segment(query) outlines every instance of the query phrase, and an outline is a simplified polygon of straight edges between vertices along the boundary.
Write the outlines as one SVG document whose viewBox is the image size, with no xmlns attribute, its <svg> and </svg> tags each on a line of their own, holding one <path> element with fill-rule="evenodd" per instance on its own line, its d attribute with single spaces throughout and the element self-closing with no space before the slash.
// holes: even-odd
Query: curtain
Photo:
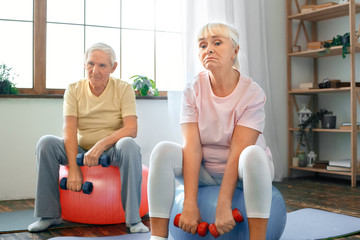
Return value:
<svg viewBox="0 0 360 240">
<path fill-rule="evenodd" d="M 254 0 L 250 1 L 244 0 L 187 0 L 187 14 L 185 48 L 186 70 L 186 82 L 190 81 L 203 69 L 197 55 L 198 49 L 196 39 L 197 34 L 201 26 L 209 22 L 221 22 L 233 25 L 238 30 L 240 37 L 240 51 L 238 55 L 241 74 L 249 76 L 262 87 L 266 94 L 267 100 L 265 107 L 266 117 L 266 124 L 264 134 L 267 144 L 272 152 L 275 168 L 275 181 L 281 181 L 286 175 L 287 171 L 286 160 L 280 158 L 286 157 L 286 153 L 280 153 L 280 148 L 277 139 L 279 139 L 276 122 L 274 116 L 275 106 L 273 106 L 272 99 L 273 94 L 270 87 L 270 78 L 268 66 L 269 57 L 268 53 L 266 25 L 266 13 L 265 8 L 266 0 Z M 180 93 L 171 93 L 169 96 L 169 108 L 173 113 L 175 109 L 180 111 L 180 102 L 179 97 Z"/>
</svg>

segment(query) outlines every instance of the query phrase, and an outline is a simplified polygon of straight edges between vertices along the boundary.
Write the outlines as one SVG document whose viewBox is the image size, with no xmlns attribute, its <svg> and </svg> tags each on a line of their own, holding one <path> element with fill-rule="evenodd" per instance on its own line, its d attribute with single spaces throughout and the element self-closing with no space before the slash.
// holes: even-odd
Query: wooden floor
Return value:
<svg viewBox="0 0 360 240">
<path fill-rule="evenodd" d="M 337 213 L 360 217 L 360 187 L 354 188 L 350 188 L 350 182 L 343 180 L 335 180 L 332 178 L 306 178 L 288 179 L 280 183 L 273 183 L 280 190 L 283 195 L 287 205 L 288 211 L 292 211 L 304 208 L 312 208 L 321 209 Z M 11 239 L 21 239 L 25 240 L 46 239 L 58 236 L 76 236 L 89 237 L 112 236 L 126 234 L 128 233 L 124 224 L 103 226 L 91 227 L 81 227 L 50 230 L 39 233 L 33 233 L 25 232 L 6 234 L 0 234 L 0 240 Z M 31 200 L 5 201 L 0 201 L 0 212 L 32 209 L 35 201 Z M 360 240 L 360 234 L 352 236 L 345 238 L 341 238 L 341 240 L 348 239 L 353 239 Z M 149 226 L 149 219 L 143 219 L 145 225 Z"/>
</svg>

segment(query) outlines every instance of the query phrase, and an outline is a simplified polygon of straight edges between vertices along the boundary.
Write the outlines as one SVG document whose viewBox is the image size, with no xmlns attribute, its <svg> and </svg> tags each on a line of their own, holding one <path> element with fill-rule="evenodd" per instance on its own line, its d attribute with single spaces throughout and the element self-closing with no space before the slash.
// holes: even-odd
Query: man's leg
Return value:
<svg viewBox="0 0 360 240">
<path fill-rule="evenodd" d="M 146 226 L 142 224 L 140 216 L 139 211 L 141 200 L 142 167 L 142 159 L 140 151 L 140 148 L 133 138 L 127 137 L 121 139 L 109 150 L 108 154 L 110 155 L 111 163 L 113 165 L 119 167 L 120 172 L 121 184 L 121 196 L 123 207 L 124 207 L 126 223 L 129 228 L 131 232 L 148 232 L 149 230 Z"/>
</svg>

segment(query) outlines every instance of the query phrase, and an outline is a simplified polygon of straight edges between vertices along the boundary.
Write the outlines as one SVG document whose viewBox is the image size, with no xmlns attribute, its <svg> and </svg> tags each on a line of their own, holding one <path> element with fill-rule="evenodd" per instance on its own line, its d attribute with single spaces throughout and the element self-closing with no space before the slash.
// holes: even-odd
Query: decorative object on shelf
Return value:
<svg viewBox="0 0 360 240">
<path fill-rule="evenodd" d="M 318 85 L 320 89 L 327 88 L 340 88 L 342 86 L 341 81 L 342 80 L 334 79 L 325 78 L 322 82 L 318 84 Z"/>
<path fill-rule="evenodd" d="M 302 109 L 298 111 L 298 123 L 301 124 L 308 120 L 311 116 L 312 112 L 307 108 L 306 107 L 304 104 Z"/>
<path fill-rule="evenodd" d="M 306 132 L 305 130 L 308 126 L 309 128 L 309 133 L 311 132 L 312 128 L 314 128 L 318 126 L 320 120 L 322 120 L 325 115 L 331 115 L 334 113 L 331 111 L 329 111 L 325 109 L 320 109 L 319 111 L 313 114 L 311 114 L 309 118 L 305 121 L 298 124 L 299 129 L 297 133 L 297 138 L 299 142 L 302 146 L 305 146 L 304 142 L 305 136 L 306 138 Z"/>
<path fill-rule="evenodd" d="M 317 154 L 316 155 L 314 151 L 310 151 L 308 154 L 308 158 L 307 165 L 309 167 L 313 167 L 314 164 L 316 160 Z"/>
<path fill-rule="evenodd" d="M 292 166 L 295 167 L 299 167 L 299 158 L 297 157 L 293 157 L 292 160 Z"/>
<path fill-rule="evenodd" d="M 133 84 L 132 85 L 135 92 L 136 96 L 159 96 L 159 92 L 157 88 L 156 89 L 156 84 L 153 80 L 148 78 L 148 77 L 140 75 L 135 75 L 129 78 L 133 80 Z"/>
<path fill-rule="evenodd" d="M 324 129 L 335 129 L 336 127 L 336 116 L 332 115 L 324 115 L 322 119 L 321 120 L 321 127 Z"/>
<path fill-rule="evenodd" d="M 14 77 L 17 74 L 12 74 L 11 72 L 12 68 L 6 66 L 8 65 L 4 64 L 0 64 L 0 94 L 18 94 L 19 92 L 14 83 L 13 84 Z"/>
<path fill-rule="evenodd" d="M 346 54 L 349 54 L 348 47 L 350 47 L 350 33 L 348 32 L 343 35 L 340 35 L 340 34 L 335 37 L 333 37 L 333 39 L 329 41 L 324 41 L 322 47 L 326 48 L 323 51 L 319 52 L 320 57 L 321 56 L 325 54 L 330 52 L 330 48 L 334 46 L 343 46 L 342 49 L 342 57 L 343 59 L 346 58 Z"/>
<path fill-rule="evenodd" d="M 307 45 L 308 50 L 313 50 L 320 49 L 322 45 L 322 42 L 320 41 L 315 41 L 313 42 L 308 42 Z"/>
<path fill-rule="evenodd" d="M 299 89 L 312 89 L 318 87 L 312 82 L 301 82 L 303 83 L 299 83 Z"/>
<path fill-rule="evenodd" d="M 299 160 L 299 162 L 298 166 L 301 167 L 306 167 L 307 165 L 307 161 L 305 156 L 305 152 L 301 150 L 299 151 L 297 151 L 296 155 Z"/>
</svg>

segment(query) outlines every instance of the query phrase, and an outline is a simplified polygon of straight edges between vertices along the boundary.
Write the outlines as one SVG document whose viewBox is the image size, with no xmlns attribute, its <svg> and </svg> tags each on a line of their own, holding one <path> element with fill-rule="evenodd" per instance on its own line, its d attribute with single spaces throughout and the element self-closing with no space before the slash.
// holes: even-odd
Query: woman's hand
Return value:
<svg viewBox="0 0 360 240">
<path fill-rule="evenodd" d="M 80 167 L 76 166 L 74 167 L 70 167 L 68 172 L 67 183 L 67 189 L 73 191 L 77 192 L 81 191 L 83 179 L 83 176 Z"/>
<path fill-rule="evenodd" d="M 219 204 L 218 202 L 218 205 L 216 209 L 216 212 L 215 225 L 219 234 L 221 235 L 231 231 L 236 225 L 236 223 L 233 216 L 231 207 L 231 203 L 230 202 L 230 207 L 224 206 L 224 204 Z"/>
<path fill-rule="evenodd" d="M 192 234 L 196 234 L 197 232 L 197 227 L 201 220 L 200 212 L 197 205 L 195 204 L 186 204 L 184 201 L 184 205 L 179 222 L 179 227 L 184 231 Z"/>
</svg>

